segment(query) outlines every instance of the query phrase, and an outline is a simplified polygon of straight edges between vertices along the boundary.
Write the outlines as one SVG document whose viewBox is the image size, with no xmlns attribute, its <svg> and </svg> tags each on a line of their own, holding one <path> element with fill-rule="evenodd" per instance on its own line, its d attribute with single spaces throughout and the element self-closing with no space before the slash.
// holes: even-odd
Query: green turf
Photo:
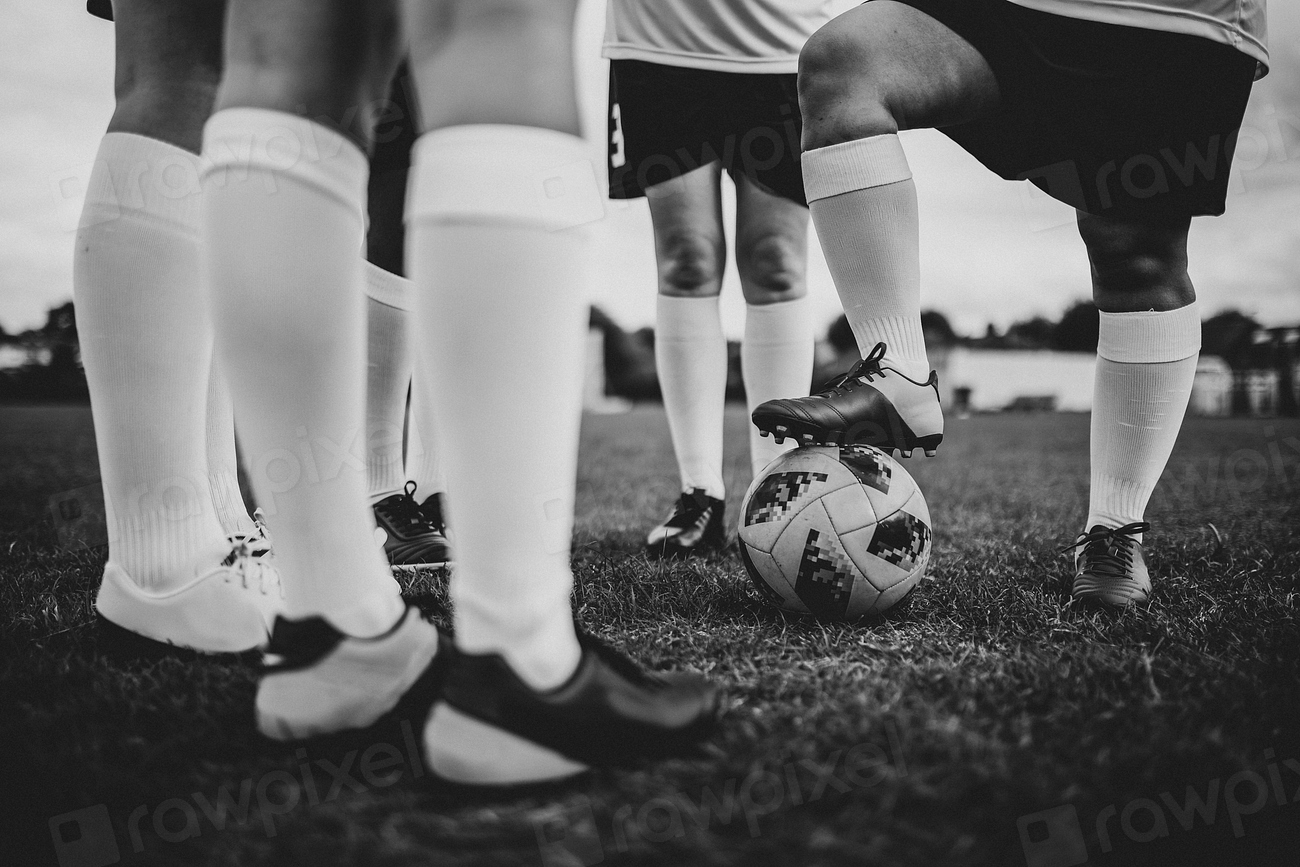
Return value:
<svg viewBox="0 0 1300 867">
<path fill-rule="evenodd" d="M 356 739 L 315 744 L 302 753 L 258 739 L 250 721 L 255 672 L 235 662 L 124 659 L 98 652 L 91 605 L 103 553 L 59 554 L 41 512 L 49 495 L 95 479 L 90 416 L 84 409 L 0 409 L 0 738 L 6 803 L 0 813 L 14 864 L 54 862 L 50 817 L 103 803 L 122 860 L 150 864 L 530 864 L 743 865 L 976 864 L 1051 867 L 1080 863 L 1068 833 L 1077 815 L 1090 864 L 1297 864 L 1300 841 L 1300 425 L 1294 421 L 1190 420 L 1150 511 L 1149 557 L 1157 590 L 1151 606 L 1118 614 L 1091 614 L 1066 604 L 1066 556 L 1056 553 L 1080 528 L 1086 504 L 1088 418 L 1069 414 L 952 419 L 940 458 L 907 462 L 926 494 L 936 526 L 931 580 L 885 622 L 833 626 L 782 616 L 759 601 L 734 555 L 681 564 L 649 563 L 637 550 L 645 530 L 663 516 L 676 488 L 666 423 L 657 407 L 585 420 L 576 538 L 577 618 L 652 667 L 688 667 L 708 672 L 726 688 L 726 717 L 706 757 L 596 774 L 557 788 L 512 794 L 464 792 L 437 785 L 411 763 L 401 722 Z M 748 480 L 743 411 L 727 415 L 729 508 L 733 517 Z M 1018 818 L 1063 806 L 1065 831 L 1039 845 L 1043 823 L 1028 823 L 1028 863 Z M 412 587 L 445 623 L 445 595 L 437 578 L 423 575 Z M 249 808 L 213 822 L 222 795 Z M 1202 817 L 1186 813 L 1189 793 L 1214 800 Z M 364 776 L 358 768 L 368 758 L 404 762 Z"/>
</svg>

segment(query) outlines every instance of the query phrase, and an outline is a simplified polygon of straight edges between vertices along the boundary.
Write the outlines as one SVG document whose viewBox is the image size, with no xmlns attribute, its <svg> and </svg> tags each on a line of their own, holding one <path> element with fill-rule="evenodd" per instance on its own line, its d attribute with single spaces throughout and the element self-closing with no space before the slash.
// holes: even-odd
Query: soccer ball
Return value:
<svg viewBox="0 0 1300 867">
<path fill-rule="evenodd" d="M 838 620 L 882 613 L 903 598 L 923 578 L 931 553 L 932 528 L 927 504 L 915 481 L 889 454 L 868 445 L 803 447 L 790 451 L 771 463 L 749 487 L 743 503 L 738 547 L 749 575 L 764 597 L 784 610 Z"/>
</svg>

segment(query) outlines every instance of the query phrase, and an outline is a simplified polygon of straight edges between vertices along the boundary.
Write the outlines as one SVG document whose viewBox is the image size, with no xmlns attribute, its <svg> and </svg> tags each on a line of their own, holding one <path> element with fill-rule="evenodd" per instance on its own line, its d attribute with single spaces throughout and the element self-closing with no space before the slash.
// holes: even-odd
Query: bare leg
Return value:
<svg viewBox="0 0 1300 867">
<path fill-rule="evenodd" d="M 408 262 L 416 290 L 416 320 L 423 364 L 429 365 L 437 440 L 446 455 L 450 523 L 456 531 L 458 565 L 451 586 L 457 614 L 457 643 L 467 649 L 501 651 L 529 682 L 557 684 L 571 673 L 579 657 L 569 610 L 571 580 L 568 558 L 591 257 L 582 223 L 601 214 L 589 154 L 577 133 L 572 56 L 573 0 L 423 0 L 406 4 L 420 110 L 426 133 L 416 147 L 408 215 Z M 557 160 L 565 167 L 548 192 L 544 188 Z M 567 208 L 587 209 L 575 225 Z M 539 198 L 558 210 L 537 210 Z"/>
<path fill-rule="evenodd" d="M 239 0 L 231 5 L 224 76 L 204 146 L 213 166 L 205 178 L 204 236 L 210 253 L 206 264 L 221 363 L 228 376 L 255 489 L 274 533 L 288 609 L 293 616 L 322 615 L 351 635 L 372 635 L 387 629 L 401 612 L 386 565 L 372 538 L 373 521 L 366 503 L 365 468 L 357 443 L 364 443 L 364 307 L 361 280 L 362 213 L 367 167 L 364 151 L 372 135 L 375 114 L 396 64 L 397 14 L 394 3 L 305 0 Z"/>
<path fill-rule="evenodd" d="M 1141 540 L 1145 508 L 1171 454 L 1189 400 L 1200 347 L 1200 325 L 1193 288 L 1187 273 L 1187 236 L 1190 219 L 1153 220 L 1113 216 L 1103 217 L 1079 214 L 1079 227 L 1091 261 L 1095 301 L 1101 316 L 1091 435 L 1091 477 L 1089 514 L 1084 529 L 1131 527 L 1133 539 Z M 1084 573 L 1076 578 L 1074 596 L 1116 604 L 1145 600 L 1150 584 L 1145 565 L 1136 565 L 1137 553 L 1130 556 L 1132 568 L 1123 576 L 1112 576 L 1107 569 L 1088 568 L 1095 545 L 1083 548 L 1078 559 Z"/>
<path fill-rule="evenodd" d="M 146 135 L 198 154 L 203 124 L 210 115 L 221 74 L 222 29 L 226 0 L 200 0 L 178 3 L 167 0 L 118 0 L 114 4 L 116 53 L 115 86 L 116 106 L 107 131 Z"/>
<path fill-rule="evenodd" d="M 728 367 L 727 344 L 722 331 L 719 302 L 726 253 L 721 198 L 721 163 L 713 162 L 646 189 L 653 227 L 658 279 L 655 331 L 656 366 L 678 468 L 682 494 L 665 520 L 651 529 L 646 539 L 646 554 L 653 557 L 698 555 L 725 545 L 723 455 L 723 419 Z"/>
<path fill-rule="evenodd" d="M 199 249 L 197 243 L 199 140 L 219 79 L 223 3 L 217 0 L 179 4 L 158 0 L 120 0 L 116 4 L 116 109 L 100 148 L 79 230 L 74 258 L 74 284 L 82 353 L 91 393 L 109 524 L 110 560 L 97 602 L 100 612 L 113 623 L 160 640 L 208 651 L 246 650 L 266 639 L 268 599 L 259 593 L 244 600 L 209 594 L 210 588 L 240 586 L 225 581 L 220 563 L 230 550 L 225 534 L 251 528 L 238 496 L 231 417 L 214 382 L 210 395 L 212 333 L 199 285 Z"/>
<path fill-rule="evenodd" d="M 970 44 L 936 20 L 910 6 L 890 0 L 872 0 L 832 20 L 809 40 L 801 54 L 799 77 L 800 105 L 804 120 L 803 146 L 806 151 L 837 143 L 909 129 L 940 127 L 975 119 L 996 109 L 999 99 L 998 85 L 986 61 Z"/>
<path fill-rule="evenodd" d="M 751 415 L 761 430 L 810 442 L 863 442 L 909 455 L 919 446 L 931 455 L 943 437 L 943 420 L 927 357 L 920 320 L 919 223 L 915 186 L 897 132 L 903 129 L 946 125 L 982 117 L 998 106 L 998 85 L 986 61 L 969 43 L 928 15 L 894 0 L 873 0 L 831 21 L 809 40 L 800 57 L 799 90 L 804 125 L 802 166 L 812 219 L 863 361 L 853 376 L 825 395 L 763 404 Z"/>
<path fill-rule="evenodd" d="M 655 351 L 658 374 L 678 465 L 682 492 L 702 489 L 710 498 L 724 498 L 722 429 L 727 370 L 727 352 L 718 305 L 726 254 L 726 242 L 723 231 L 719 163 L 714 162 L 671 180 L 650 187 L 647 192 L 654 233 L 659 295 L 657 306 Z M 652 548 L 661 543 L 652 532 L 649 542 Z"/>
<path fill-rule="evenodd" d="M 748 310 L 742 347 L 742 364 L 748 408 L 751 412 L 766 400 L 805 395 L 811 383 L 814 345 L 813 325 L 805 294 L 809 210 L 800 204 L 762 190 L 742 176 L 737 186 L 737 218 L 736 259 Z M 756 475 L 787 448 L 759 435 L 757 428 L 751 426 L 749 439 L 752 471 Z"/>
<path fill-rule="evenodd" d="M 420 89 L 421 114 L 426 131 L 471 124 L 506 124 L 550 129 L 575 135 L 580 134 L 572 51 L 576 0 L 432 0 L 432 2 L 406 2 L 407 26 L 411 34 L 413 67 Z"/>
<path fill-rule="evenodd" d="M 451 524 L 456 530 L 457 566 L 452 582 L 458 648 L 424 733 L 425 756 L 438 774 L 460 782 L 498 784 L 554 779 L 621 755 L 645 755 L 703 736 L 712 717 L 712 692 L 695 678 L 641 686 L 609 665 L 608 655 L 577 639 L 571 614 L 569 557 L 592 252 L 585 224 L 604 215 L 590 148 L 578 137 L 572 54 L 574 0 L 411 0 L 412 57 L 428 132 L 417 145 L 408 217 L 408 260 L 417 291 L 416 320 L 429 352 L 436 405 L 439 445 L 446 453 Z"/>
</svg>

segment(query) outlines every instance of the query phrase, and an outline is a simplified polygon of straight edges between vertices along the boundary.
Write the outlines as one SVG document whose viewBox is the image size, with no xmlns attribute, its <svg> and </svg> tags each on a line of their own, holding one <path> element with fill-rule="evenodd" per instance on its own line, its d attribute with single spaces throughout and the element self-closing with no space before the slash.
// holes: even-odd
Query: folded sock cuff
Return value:
<svg viewBox="0 0 1300 867">
<path fill-rule="evenodd" d="M 811 316 L 812 309 L 807 296 L 795 299 L 762 305 L 747 304 L 744 337 L 744 343 L 748 345 L 775 345 L 807 341 L 813 332 Z"/>
<path fill-rule="evenodd" d="M 275 176 L 289 177 L 332 196 L 361 216 L 368 177 L 368 161 L 363 151 L 345 136 L 316 122 L 289 113 L 263 109 L 241 107 L 222 110 L 213 115 L 205 125 L 203 139 L 204 183 L 219 186 L 231 180 L 241 181 L 253 174 L 262 175 L 269 191 L 275 190 Z"/>
<path fill-rule="evenodd" d="M 827 198 L 849 192 L 905 181 L 912 177 L 901 142 L 896 134 L 886 134 L 828 146 L 803 152 L 801 159 L 806 196 L 809 202 Z"/>
<path fill-rule="evenodd" d="M 1201 346 L 1201 326 L 1197 305 L 1193 303 L 1177 310 L 1116 313 L 1100 312 L 1098 355 L 1106 360 L 1122 363 L 1164 363 L 1182 360 L 1198 353 Z"/>
<path fill-rule="evenodd" d="M 423 134 L 414 145 L 406 215 L 408 222 L 431 222 L 500 221 L 515 222 L 557 231 L 597 221 L 604 217 L 603 196 L 587 142 L 576 136 L 531 126 L 485 124 L 450 127 Z"/>
<path fill-rule="evenodd" d="M 691 297 L 679 297 L 658 295 L 656 305 L 656 340 L 679 341 L 710 339 L 721 339 L 722 333 L 719 296 Z"/>
<path fill-rule="evenodd" d="M 412 310 L 412 294 L 411 283 L 409 279 L 386 270 L 367 261 L 362 264 L 365 277 L 363 286 L 366 295 L 373 300 L 390 307 L 405 311 Z"/>
<path fill-rule="evenodd" d="M 101 141 L 89 180 L 81 222 L 83 227 L 115 218 L 124 213 L 144 214 L 190 233 L 196 233 L 200 203 L 200 178 L 202 161 L 199 155 L 160 140 L 131 133 L 109 132 Z"/>
</svg>

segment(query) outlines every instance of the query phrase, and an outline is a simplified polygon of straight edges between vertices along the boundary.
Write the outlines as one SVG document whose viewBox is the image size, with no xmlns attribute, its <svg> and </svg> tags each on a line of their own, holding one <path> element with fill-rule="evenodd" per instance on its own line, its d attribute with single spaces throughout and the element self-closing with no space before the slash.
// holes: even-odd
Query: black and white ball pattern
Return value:
<svg viewBox="0 0 1300 867">
<path fill-rule="evenodd" d="M 885 452 L 867 445 L 799 447 L 773 462 L 751 485 L 743 502 L 739 537 L 741 556 L 754 583 L 767 599 L 781 608 L 829 619 L 849 619 L 887 610 L 910 591 L 924 575 L 931 552 L 932 526 L 926 500 L 910 475 Z"/>
</svg>

